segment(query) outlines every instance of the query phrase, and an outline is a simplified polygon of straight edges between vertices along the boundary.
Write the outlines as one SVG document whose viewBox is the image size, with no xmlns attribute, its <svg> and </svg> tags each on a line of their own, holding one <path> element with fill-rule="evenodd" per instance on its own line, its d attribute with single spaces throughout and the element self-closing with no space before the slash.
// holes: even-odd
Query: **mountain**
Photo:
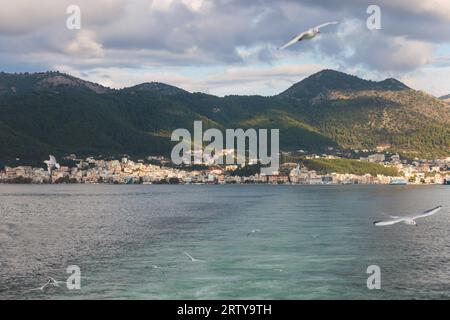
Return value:
<svg viewBox="0 0 450 320">
<path fill-rule="evenodd" d="M 124 89 L 124 91 L 130 92 L 134 93 L 138 91 L 144 91 L 157 93 L 170 96 L 181 94 L 188 94 L 190 93 L 186 91 L 177 87 L 169 85 L 162 83 L 154 82 L 150 82 L 152 83 L 145 83 L 128 88 Z"/>
<path fill-rule="evenodd" d="M 319 94 L 331 91 L 401 91 L 411 89 L 397 80 L 392 78 L 379 82 L 369 81 L 361 79 L 355 76 L 332 70 L 324 70 L 315 74 L 296 84 L 281 94 L 281 96 L 296 98 L 301 99 L 319 95 Z"/>
<path fill-rule="evenodd" d="M 278 95 L 270 97 L 256 96 L 231 96 L 221 97 L 200 93 L 192 93 L 166 84 L 151 82 L 119 90 L 111 89 L 58 72 L 51 72 L 28 74 L 14 74 L 0 73 L 0 160 L 20 159 L 43 159 L 50 153 L 58 154 L 71 153 L 82 155 L 113 155 L 125 153 L 138 156 L 153 154 L 169 154 L 171 149 L 170 135 L 173 130 L 179 128 L 192 129 L 194 120 L 203 120 L 204 127 L 227 128 L 279 128 L 281 148 L 285 150 L 304 150 L 321 152 L 329 147 L 374 149 L 381 144 L 406 155 L 427 157 L 446 156 L 450 155 L 449 142 L 450 105 L 425 93 L 411 89 L 395 79 L 389 79 L 379 82 L 370 81 L 332 70 L 324 70 L 305 79 Z"/>
<path fill-rule="evenodd" d="M 439 99 L 444 101 L 448 103 L 450 103 L 450 93 L 449 95 L 441 96 Z"/>
<path fill-rule="evenodd" d="M 91 91 L 100 94 L 110 92 L 113 90 L 94 83 L 82 80 L 66 74 L 58 72 L 51 72 L 35 73 L 31 74 L 27 73 L 15 74 L 10 74 L 2 72 L 0 74 L 0 96 L 10 94 L 11 95 L 43 91 L 49 91 L 57 93 L 61 91 L 70 90 Z"/>
</svg>

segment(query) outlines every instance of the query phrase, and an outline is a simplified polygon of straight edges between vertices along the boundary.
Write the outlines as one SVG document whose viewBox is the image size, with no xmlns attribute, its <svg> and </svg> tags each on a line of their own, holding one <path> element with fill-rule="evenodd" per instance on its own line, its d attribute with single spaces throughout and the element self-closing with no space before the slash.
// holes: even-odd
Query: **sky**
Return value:
<svg viewBox="0 0 450 320">
<path fill-rule="evenodd" d="M 411 87 L 438 96 L 450 94 L 450 0 L 253 0 L 39 0 L 0 0 L 0 72 L 36 72 L 56 70 L 110 87 L 121 88 L 147 82 L 162 82 L 186 89 L 218 95 L 243 94 L 273 95 L 283 91 L 293 84 L 322 69 L 333 69 L 373 80 L 395 77 Z M 286 43 L 296 34 L 328 21 L 338 21 L 339 25 L 332 25 L 323 29 L 320 36 L 280 51 L 278 47 Z M 69 29 L 66 21 L 72 17 L 66 10 L 71 4 L 80 7 L 81 29 Z M 380 29 L 368 29 L 366 21 L 372 16 L 366 12 L 369 5 L 377 5 L 380 9 Z"/>
</svg>

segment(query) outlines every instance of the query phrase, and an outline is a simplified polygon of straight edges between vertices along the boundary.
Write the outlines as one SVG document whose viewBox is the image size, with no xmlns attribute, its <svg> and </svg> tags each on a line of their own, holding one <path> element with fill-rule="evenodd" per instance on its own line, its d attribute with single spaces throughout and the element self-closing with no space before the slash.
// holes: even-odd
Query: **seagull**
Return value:
<svg viewBox="0 0 450 320">
<path fill-rule="evenodd" d="M 187 257 L 191 259 L 192 262 L 205 262 L 205 261 L 193 258 L 189 253 L 185 252 L 184 253 Z"/>
<path fill-rule="evenodd" d="M 247 238 L 248 237 L 253 234 L 260 232 L 262 231 L 258 229 L 254 229 L 256 230 L 253 230 L 247 234 Z"/>
<path fill-rule="evenodd" d="M 51 282 L 50 278 L 44 285 L 38 288 L 28 290 L 31 291 L 43 291 Z"/>
<path fill-rule="evenodd" d="M 391 220 L 379 221 L 374 222 L 375 227 L 376 226 L 388 226 L 393 225 L 399 223 L 404 223 L 404 224 L 417 226 L 417 222 L 415 221 L 416 219 L 428 217 L 433 215 L 440 211 L 442 208 L 442 206 L 439 206 L 432 209 L 426 211 L 422 213 L 414 214 L 407 215 L 402 217 L 396 216 L 391 216 Z"/>
<path fill-rule="evenodd" d="M 58 281 L 51 277 L 49 277 L 49 281 L 51 281 L 51 284 L 54 286 L 59 287 L 60 284 L 66 284 L 66 282 L 62 281 Z"/>
<path fill-rule="evenodd" d="M 278 49 L 278 50 L 282 50 L 300 41 L 313 39 L 315 37 L 319 34 L 320 34 L 320 29 L 326 26 L 338 24 L 340 22 L 328 22 L 326 23 L 325 23 L 310 29 L 304 32 L 303 32 L 296 36 L 289 42 L 283 46 L 279 48 Z"/>
<path fill-rule="evenodd" d="M 51 173 L 54 168 L 59 169 L 61 164 L 57 163 L 56 159 L 53 155 L 49 155 L 49 160 L 45 160 L 44 162 L 47 166 L 48 172 Z"/>
<path fill-rule="evenodd" d="M 42 286 L 38 288 L 32 289 L 29 290 L 32 291 L 36 291 L 38 290 L 43 291 L 47 286 L 51 285 L 55 287 L 60 287 L 60 284 L 65 283 L 64 281 L 58 281 L 51 277 L 48 277 L 48 281 Z"/>
</svg>

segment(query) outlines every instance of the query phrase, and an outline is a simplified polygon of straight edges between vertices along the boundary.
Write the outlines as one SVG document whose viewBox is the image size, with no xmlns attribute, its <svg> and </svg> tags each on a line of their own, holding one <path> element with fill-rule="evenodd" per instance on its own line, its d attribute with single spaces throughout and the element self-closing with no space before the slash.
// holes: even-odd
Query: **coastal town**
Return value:
<svg viewBox="0 0 450 320">
<path fill-rule="evenodd" d="M 66 183 L 97 184 L 101 183 L 110 184 L 288 184 L 311 185 L 339 185 L 362 184 L 402 185 L 411 184 L 417 185 L 430 184 L 450 184 L 450 158 L 431 160 L 423 160 L 417 159 L 409 162 L 401 159 L 399 155 L 387 155 L 383 153 L 375 153 L 361 158 L 356 161 L 372 163 L 389 168 L 396 168 L 397 176 L 378 174 L 360 174 L 331 172 L 322 174 L 303 165 L 293 162 L 284 162 L 278 171 L 269 176 L 258 173 L 246 174 L 241 172 L 242 167 L 235 165 L 222 166 L 214 165 L 199 168 L 191 167 L 173 167 L 170 160 L 162 156 L 150 156 L 144 159 L 132 160 L 127 156 L 117 159 L 96 159 L 92 157 L 80 159 L 74 154 L 64 157 L 62 163 L 69 161 L 72 165 L 59 165 L 54 168 L 23 166 L 6 166 L 0 167 L 0 183 L 45 184 L 53 183 L 57 184 Z M 322 159 L 335 160 L 340 158 L 332 155 L 313 155 L 305 155 L 305 159 Z"/>
</svg>

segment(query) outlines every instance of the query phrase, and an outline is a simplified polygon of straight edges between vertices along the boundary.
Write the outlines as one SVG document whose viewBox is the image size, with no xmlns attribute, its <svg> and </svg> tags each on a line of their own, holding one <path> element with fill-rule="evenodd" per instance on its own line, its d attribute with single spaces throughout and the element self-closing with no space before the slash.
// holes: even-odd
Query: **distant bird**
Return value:
<svg viewBox="0 0 450 320">
<path fill-rule="evenodd" d="M 190 259 L 191 259 L 192 262 L 205 262 L 205 261 L 198 259 L 196 259 L 189 254 L 190 253 L 184 252 L 185 255 Z"/>
<path fill-rule="evenodd" d="M 304 32 L 303 32 L 296 36 L 289 42 L 283 46 L 279 48 L 278 49 L 278 50 L 282 50 L 300 41 L 313 39 L 315 37 L 319 34 L 320 34 L 320 29 L 326 26 L 338 24 L 340 22 L 328 22 L 326 23 L 325 23 L 310 29 Z"/>
<path fill-rule="evenodd" d="M 407 215 L 402 217 L 396 216 L 391 216 L 391 220 L 379 221 L 374 222 L 375 227 L 376 226 L 388 226 L 393 225 L 399 223 L 404 223 L 404 224 L 417 226 L 417 222 L 415 221 L 416 219 L 428 217 L 433 215 L 440 211 L 442 208 L 442 206 L 439 206 L 432 209 L 426 211 L 422 213 L 414 214 Z"/>
<path fill-rule="evenodd" d="M 58 287 L 59 287 L 60 284 L 66 284 L 66 282 L 60 281 L 58 281 L 51 277 L 49 277 L 49 281 L 50 280 L 52 285 Z"/>
<path fill-rule="evenodd" d="M 64 283 L 65 285 L 65 282 L 55 280 L 54 278 L 50 277 L 48 277 L 48 281 L 42 286 L 38 288 L 32 289 L 29 290 L 32 291 L 39 291 L 37 290 L 43 291 L 47 286 L 51 285 L 56 287 L 60 287 L 60 284 Z"/>
<path fill-rule="evenodd" d="M 261 230 L 257 229 L 255 229 L 253 230 L 247 234 L 247 238 L 248 237 L 253 234 L 261 232 Z"/>
<path fill-rule="evenodd" d="M 51 282 L 50 278 L 44 285 L 38 288 L 30 289 L 30 291 L 43 291 Z"/>
<path fill-rule="evenodd" d="M 53 155 L 49 155 L 49 160 L 45 160 L 44 162 L 47 166 L 48 171 L 51 175 L 51 172 L 55 169 L 53 168 L 59 169 L 60 167 L 59 163 L 57 163 L 56 159 Z"/>
</svg>

